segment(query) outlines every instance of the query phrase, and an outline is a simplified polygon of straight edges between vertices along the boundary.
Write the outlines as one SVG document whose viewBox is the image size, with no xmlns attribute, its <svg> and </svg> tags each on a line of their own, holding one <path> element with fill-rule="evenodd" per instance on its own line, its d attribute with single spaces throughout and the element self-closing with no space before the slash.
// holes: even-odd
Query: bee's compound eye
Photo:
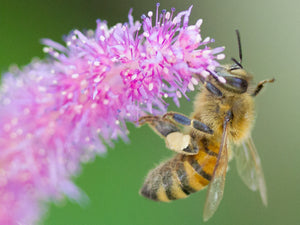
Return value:
<svg viewBox="0 0 300 225">
<path fill-rule="evenodd" d="M 224 77 L 226 81 L 226 83 L 224 85 L 225 88 L 233 92 L 240 93 L 244 93 L 246 92 L 248 87 L 248 83 L 247 80 L 236 77 L 232 77 L 228 76 L 229 77 Z"/>
</svg>

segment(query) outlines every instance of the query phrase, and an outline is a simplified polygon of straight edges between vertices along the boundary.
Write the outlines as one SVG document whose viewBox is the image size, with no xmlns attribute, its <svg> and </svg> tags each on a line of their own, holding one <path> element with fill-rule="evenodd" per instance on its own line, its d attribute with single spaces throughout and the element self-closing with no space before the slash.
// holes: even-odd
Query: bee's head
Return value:
<svg viewBox="0 0 300 225">
<path fill-rule="evenodd" d="M 215 73 L 220 77 L 224 78 L 225 82 L 226 83 L 219 82 L 218 85 L 230 92 L 238 93 L 241 94 L 247 92 L 248 86 L 248 84 L 252 77 L 243 67 L 242 64 L 242 50 L 241 46 L 240 35 L 238 30 L 236 30 L 237 37 L 238 41 L 239 53 L 239 61 L 238 61 L 234 58 L 232 58 L 233 64 L 231 65 L 227 65 L 218 67 L 215 69 Z"/>
</svg>

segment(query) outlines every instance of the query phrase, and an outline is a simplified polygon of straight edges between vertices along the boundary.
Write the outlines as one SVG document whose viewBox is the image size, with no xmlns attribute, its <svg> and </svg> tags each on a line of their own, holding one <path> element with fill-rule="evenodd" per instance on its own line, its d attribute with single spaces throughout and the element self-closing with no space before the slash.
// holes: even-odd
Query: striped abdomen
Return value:
<svg viewBox="0 0 300 225">
<path fill-rule="evenodd" d="M 193 193 L 202 189 L 210 182 L 217 159 L 218 146 L 212 147 L 210 146 L 209 150 L 206 148 L 201 149 L 197 155 L 185 155 L 179 154 L 150 171 L 140 192 L 143 196 L 153 200 L 166 202 L 172 200 L 179 199 L 187 197 L 191 193 Z"/>
</svg>

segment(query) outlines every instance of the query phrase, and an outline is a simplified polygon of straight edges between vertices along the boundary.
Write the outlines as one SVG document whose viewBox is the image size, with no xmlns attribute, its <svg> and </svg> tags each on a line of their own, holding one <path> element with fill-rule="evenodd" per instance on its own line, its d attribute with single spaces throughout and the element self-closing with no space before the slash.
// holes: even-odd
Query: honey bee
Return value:
<svg viewBox="0 0 300 225">
<path fill-rule="evenodd" d="M 183 198 L 208 186 L 206 199 L 204 207 L 203 218 L 205 222 L 214 214 L 219 205 L 223 195 L 228 162 L 231 154 L 231 145 L 241 146 L 233 152 L 236 159 L 238 172 L 245 184 L 253 191 L 259 191 L 263 204 L 267 206 L 267 194 L 265 181 L 259 157 L 251 137 L 251 131 L 254 120 L 254 99 L 262 89 L 266 83 L 272 83 L 274 79 L 260 81 L 256 86 L 251 83 L 253 77 L 242 67 L 242 53 L 240 35 L 237 29 L 237 35 L 239 50 L 239 62 L 232 57 L 233 64 L 216 67 L 215 71 L 209 71 L 210 75 L 206 79 L 198 77 L 203 85 L 194 102 L 194 112 L 189 117 L 176 112 L 168 112 L 162 116 L 156 116 L 150 115 L 139 118 L 140 125 L 147 123 L 155 132 L 165 140 L 167 148 L 178 153 L 174 157 L 161 164 L 149 172 L 139 194 L 152 200 L 166 202 Z M 226 82 L 221 82 L 219 77 L 223 78 Z"/>
</svg>

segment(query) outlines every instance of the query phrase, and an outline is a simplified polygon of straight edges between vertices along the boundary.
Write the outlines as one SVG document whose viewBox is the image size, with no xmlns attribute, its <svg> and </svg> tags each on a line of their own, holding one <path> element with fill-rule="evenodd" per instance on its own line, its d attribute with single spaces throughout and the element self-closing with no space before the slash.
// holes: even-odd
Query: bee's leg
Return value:
<svg viewBox="0 0 300 225">
<path fill-rule="evenodd" d="M 252 94 L 253 97 L 257 96 L 257 94 L 261 91 L 264 86 L 265 83 L 273 83 L 275 81 L 274 77 L 273 79 L 260 81 L 256 87 L 253 93 Z"/>
<path fill-rule="evenodd" d="M 169 119 L 181 125 L 185 126 L 189 126 L 204 133 L 213 134 L 213 130 L 205 124 L 200 121 L 195 119 L 191 119 L 184 115 L 174 112 L 168 112 L 162 117 L 165 119 Z"/>
<path fill-rule="evenodd" d="M 190 155 L 197 154 L 199 151 L 197 144 L 194 139 L 188 134 L 186 134 L 182 133 L 178 126 L 175 125 L 172 121 L 167 118 L 165 118 L 157 116 L 144 116 L 139 119 L 139 122 L 141 125 L 146 123 L 160 136 L 165 139 L 166 145 L 169 149 L 182 154 L 186 154 Z"/>
<path fill-rule="evenodd" d="M 223 94 L 216 86 L 211 83 L 207 81 L 206 81 L 203 83 L 206 89 L 213 94 L 218 97 L 222 97 L 223 95 Z"/>
</svg>

